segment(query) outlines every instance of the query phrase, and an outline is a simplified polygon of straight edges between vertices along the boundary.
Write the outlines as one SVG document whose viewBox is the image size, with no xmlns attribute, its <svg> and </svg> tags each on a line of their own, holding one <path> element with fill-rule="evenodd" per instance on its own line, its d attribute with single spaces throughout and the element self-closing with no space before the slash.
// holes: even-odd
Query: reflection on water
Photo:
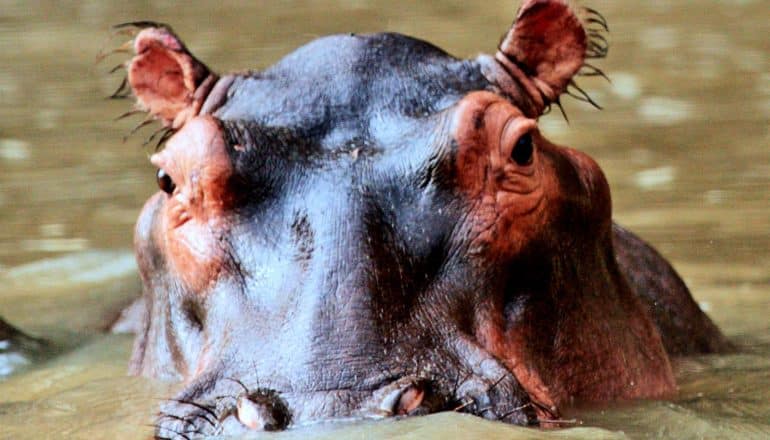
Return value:
<svg viewBox="0 0 770 440">
<path fill-rule="evenodd" d="M 300 0 L 246 5 L 221 0 L 183 9 L 170 2 L 71 2 L 0 2 L 0 259 L 0 314 L 32 335 L 52 340 L 57 353 L 0 383 L 0 438 L 35 438 L 50 435 L 83 438 L 114 436 L 130 439 L 149 432 L 158 397 L 169 394 L 168 386 L 124 376 L 131 337 L 103 335 L 100 327 L 139 290 L 130 252 L 132 224 L 144 200 L 154 189 L 153 172 L 140 145 L 146 132 L 120 143 L 130 124 L 110 120 L 126 110 L 127 102 L 104 101 L 121 78 L 105 74 L 112 64 L 94 65 L 95 54 L 122 41 L 108 38 L 110 24 L 146 18 L 171 23 L 194 51 L 211 66 L 222 71 L 269 65 L 294 47 L 326 33 L 392 30 L 428 39 L 461 57 L 492 50 L 513 16 L 513 0 L 477 3 L 457 1 Z M 616 219 L 654 243 L 679 268 L 699 302 L 744 350 L 739 354 L 677 361 L 681 393 L 675 401 L 637 403 L 571 411 L 578 428 L 548 432 L 549 437 L 591 438 L 642 437 L 704 438 L 770 437 L 770 326 L 766 318 L 770 299 L 770 58 L 769 4 L 761 0 L 646 2 L 597 0 L 589 2 L 609 19 L 613 44 L 609 59 L 600 63 L 613 79 L 612 85 L 589 79 L 581 84 L 606 108 L 601 113 L 568 101 L 569 126 L 555 114 L 541 121 L 542 129 L 555 140 L 584 149 L 599 161 L 612 184 Z M 320 425 L 279 437 L 432 437 L 535 438 L 543 432 L 504 426 L 453 413 L 410 420 L 339 426 Z"/>
</svg>

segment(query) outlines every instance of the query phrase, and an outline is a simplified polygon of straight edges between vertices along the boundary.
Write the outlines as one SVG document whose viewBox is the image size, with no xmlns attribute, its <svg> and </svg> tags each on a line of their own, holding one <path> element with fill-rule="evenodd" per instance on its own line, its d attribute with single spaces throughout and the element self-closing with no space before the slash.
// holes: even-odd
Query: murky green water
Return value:
<svg viewBox="0 0 770 440">
<path fill-rule="evenodd" d="M 138 135 L 121 144 L 130 124 L 110 120 L 127 109 L 128 103 L 103 100 L 121 80 L 105 74 L 120 58 L 95 66 L 96 53 L 121 42 L 109 39 L 109 25 L 141 18 L 171 23 L 199 57 L 219 71 L 267 66 L 296 46 L 327 33 L 391 30 L 426 38 L 459 56 L 492 50 L 513 16 L 516 0 L 419 2 L 367 0 L 252 2 L 212 1 L 182 8 L 164 0 L 149 7 L 146 2 L 0 2 L 0 287 L 0 315 L 30 333 L 54 341 L 55 354 L 0 382 L 0 438 L 135 438 L 147 434 L 159 399 L 169 393 L 168 386 L 124 375 L 132 338 L 100 333 L 105 321 L 139 290 L 130 248 L 133 222 L 145 198 L 155 190 L 154 175 Z M 612 45 L 609 59 L 601 63 L 614 82 L 586 81 L 582 84 L 607 108 L 601 113 L 568 101 L 569 126 L 554 114 L 541 121 L 545 131 L 554 139 L 586 150 L 601 163 L 612 184 L 616 219 L 655 244 L 682 273 L 703 307 L 742 349 L 740 354 L 676 361 L 681 394 L 674 401 L 633 403 L 571 412 L 577 428 L 548 432 L 505 426 L 455 414 L 348 426 L 318 426 L 279 437 L 412 438 L 623 438 L 770 438 L 770 159 L 770 4 L 765 0 L 595 1 L 589 2 L 610 20 Z"/>
</svg>

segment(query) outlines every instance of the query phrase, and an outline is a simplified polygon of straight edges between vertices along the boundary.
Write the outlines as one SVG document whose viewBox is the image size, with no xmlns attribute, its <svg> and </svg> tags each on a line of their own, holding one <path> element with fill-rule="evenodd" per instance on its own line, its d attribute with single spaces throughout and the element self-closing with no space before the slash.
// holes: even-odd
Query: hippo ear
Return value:
<svg viewBox="0 0 770 440">
<path fill-rule="evenodd" d="M 572 80 L 577 73 L 604 76 L 601 71 L 585 62 L 587 58 L 603 58 L 607 54 L 608 44 L 602 33 L 607 31 L 606 20 L 591 8 L 578 9 L 565 0 L 525 0 L 518 12 L 512 27 L 503 38 L 494 57 L 524 92 L 539 115 L 550 103 L 558 102 L 560 94 L 565 93 L 596 105 Z M 497 81 L 507 93 L 506 81 Z M 521 90 L 515 90 L 510 94 L 517 97 L 522 94 Z M 508 80 L 508 87 L 513 86 Z"/>
<path fill-rule="evenodd" d="M 136 105 L 139 110 L 146 111 L 153 117 L 161 120 L 164 126 L 176 129 L 198 113 L 204 100 L 217 78 L 207 67 L 190 53 L 181 41 L 167 25 L 141 22 L 118 26 L 140 28 L 133 41 L 134 56 L 126 65 L 128 73 L 127 80 L 136 99 Z"/>
</svg>

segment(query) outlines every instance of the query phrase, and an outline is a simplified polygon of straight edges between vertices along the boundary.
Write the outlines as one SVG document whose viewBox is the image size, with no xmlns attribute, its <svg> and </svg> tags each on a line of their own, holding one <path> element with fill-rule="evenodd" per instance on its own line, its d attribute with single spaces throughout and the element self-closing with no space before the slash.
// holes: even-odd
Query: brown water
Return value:
<svg viewBox="0 0 770 440">
<path fill-rule="evenodd" d="M 132 338 L 99 333 L 106 317 L 139 291 L 130 248 L 133 222 L 145 198 L 155 190 L 154 173 L 138 135 L 121 144 L 130 123 L 112 121 L 129 103 L 104 100 L 121 78 L 105 74 L 120 58 L 95 66 L 96 52 L 122 42 L 109 39 L 109 25 L 142 18 L 171 23 L 199 57 L 219 71 L 268 66 L 296 46 L 327 33 L 391 30 L 425 38 L 462 57 L 492 50 L 514 14 L 515 1 L 468 2 L 447 0 L 427 2 L 365 0 L 254 2 L 250 5 L 220 0 L 181 9 L 166 0 L 149 7 L 146 2 L 0 2 L 0 302 L 0 315 L 30 333 L 55 341 L 56 353 L 0 382 L 0 438 L 133 438 L 147 434 L 160 397 L 169 395 L 167 386 L 124 375 Z M 613 84 L 588 79 L 582 83 L 607 110 L 600 113 L 574 101 L 566 103 L 570 126 L 553 114 L 541 120 L 544 131 L 556 140 L 584 149 L 599 161 L 612 183 L 616 219 L 656 245 L 679 269 L 699 301 L 731 339 L 742 345 L 742 353 L 677 361 L 680 395 L 675 401 L 626 404 L 572 413 L 578 428 L 547 432 L 506 426 L 452 413 L 401 421 L 313 427 L 279 437 L 381 438 L 507 438 L 643 438 L 769 438 L 770 426 L 770 162 L 770 4 L 766 0 L 594 1 L 589 4 L 603 12 L 611 24 L 611 56 L 600 64 L 612 76 Z"/>
</svg>

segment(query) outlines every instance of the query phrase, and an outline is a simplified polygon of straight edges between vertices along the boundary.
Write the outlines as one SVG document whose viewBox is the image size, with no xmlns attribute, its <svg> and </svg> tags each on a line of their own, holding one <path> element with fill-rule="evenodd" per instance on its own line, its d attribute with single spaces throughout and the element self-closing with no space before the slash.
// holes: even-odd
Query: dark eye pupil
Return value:
<svg viewBox="0 0 770 440">
<path fill-rule="evenodd" d="M 163 169 L 159 169 L 156 174 L 158 186 L 161 190 L 170 195 L 174 192 L 176 186 L 171 178 Z"/>
<path fill-rule="evenodd" d="M 526 133 L 518 139 L 511 153 L 511 159 L 519 165 L 527 165 L 531 163 L 533 155 L 533 146 L 531 133 Z"/>
</svg>

